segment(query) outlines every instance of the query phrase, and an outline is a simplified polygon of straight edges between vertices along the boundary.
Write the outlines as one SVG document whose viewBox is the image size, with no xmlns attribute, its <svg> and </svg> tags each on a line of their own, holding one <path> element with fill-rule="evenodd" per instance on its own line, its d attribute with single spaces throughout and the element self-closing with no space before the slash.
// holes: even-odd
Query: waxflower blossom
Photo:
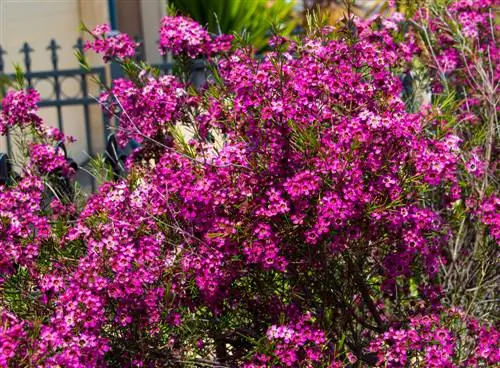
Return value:
<svg viewBox="0 0 500 368">
<path fill-rule="evenodd" d="M 69 167 L 68 162 L 62 149 L 57 149 L 54 145 L 38 144 L 33 144 L 29 147 L 30 153 L 30 160 L 33 166 L 34 166 L 38 169 L 40 173 L 46 174 L 51 173 L 58 169 L 60 170 L 63 176 L 69 176 L 73 173 L 73 169 Z"/>
<path fill-rule="evenodd" d="M 32 267 L 38 257 L 42 243 L 50 238 L 51 234 L 51 230 L 48 218 L 43 215 L 42 206 L 42 200 L 43 184 L 38 177 L 27 176 L 14 188 L 8 188 L 0 187 L 0 246 L 2 250 L 0 257 L 0 274 L 3 276 L 13 273 L 16 265 L 28 267 Z"/>
<path fill-rule="evenodd" d="M 476 213 L 484 224 L 485 224 L 489 227 L 491 235 L 496 241 L 498 244 L 500 241 L 500 197 L 492 195 L 483 200 L 476 211 Z"/>
<path fill-rule="evenodd" d="M 0 114 L 0 134 L 5 135 L 8 129 L 17 126 L 22 127 L 31 126 L 38 126 L 41 124 L 41 120 L 37 113 L 38 109 L 37 104 L 40 100 L 40 95 L 36 90 L 32 89 L 27 90 L 11 91 L 10 90 L 2 100 L 2 110 Z"/>
<path fill-rule="evenodd" d="M 187 54 L 190 58 L 194 58 L 207 52 L 211 39 L 210 35 L 203 27 L 193 20 L 187 17 L 175 17 L 167 16 L 162 19 L 160 30 L 160 52 L 163 53 L 167 50 L 171 51 L 174 55 Z"/>
<path fill-rule="evenodd" d="M 288 194 L 293 199 L 297 199 L 303 197 L 310 197 L 315 194 L 318 190 L 321 179 L 309 171 L 305 171 L 288 180 L 284 186 Z"/>
<path fill-rule="evenodd" d="M 228 35 L 223 34 L 219 35 L 214 38 L 209 46 L 209 55 L 218 54 L 222 53 L 229 52 L 232 46 L 232 41 L 234 40 L 234 36 L 232 35 Z"/>
<path fill-rule="evenodd" d="M 182 55 L 186 55 L 190 58 L 195 58 L 229 51 L 231 47 L 231 43 L 234 37 L 231 35 L 219 35 L 213 39 L 208 32 L 199 24 L 193 20 L 187 17 L 179 16 L 175 17 L 171 16 L 167 16 L 162 19 L 160 30 L 160 53 L 164 54 L 168 50 L 175 56 Z"/>
<path fill-rule="evenodd" d="M 476 153 L 472 153 L 470 159 L 466 162 L 465 167 L 466 165 L 466 170 L 472 175 L 476 177 L 481 177 L 484 173 L 484 162 L 480 159 Z"/>
<path fill-rule="evenodd" d="M 447 323 L 454 323 L 461 322 L 467 329 L 466 339 L 470 339 L 473 347 L 468 346 L 472 355 L 467 358 L 464 366 L 477 366 L 481 363 L 490 366 L 496 365 L 500 360 L 498 349 L 500 342 L 500 334 L 494 327 L 482 325 L 473 320 L 468 320 L 462 313 L 452 310 L 447 317 L 443 318 L 438 314 L 420 315 L 410 318 L 408 328 L 391 328 L 371 343 L 370 349 L 378 355 L 378 366 L 391 367 L 404 367 L 410 364 L 417 364 L 424 361 L 428 367 L 455 367 L 459 356 L 458 351 L 464 348 L 461 344 L 467 346 L 466 342 L 460 341 L 461 337 L 457 334 L 458 330 L 448 327 Z"/>
<path fill-rule="evenodd" d="M 104 24 L 95 27 L 90 33 L 94 36 L 94 40 L 86 42 L 84 46 L 85 50 L 92 50 L 99 54 L 102 54 L 104 62 L 108 62 L 117 57 L 120 58 L 129 58 L 133 57 L 139 44 L 135 42 L 126 34 L 111 34 L 111 31 L 108 25 Z"/>
</svg>

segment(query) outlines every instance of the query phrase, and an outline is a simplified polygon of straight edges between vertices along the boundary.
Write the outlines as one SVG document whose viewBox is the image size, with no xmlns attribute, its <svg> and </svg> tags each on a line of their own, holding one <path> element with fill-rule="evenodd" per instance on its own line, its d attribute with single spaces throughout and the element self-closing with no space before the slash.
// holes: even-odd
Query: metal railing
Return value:
<svg viewBox="0 0 500 368">
<path fill-rule="evenodd" d="M 106 148 L 105 156 L 115 172 L 118 170 L 118 162 L 123 159 L 117 146 L 113 131 L 118 125 L 118 119 L 111 117 L 103 110 L 102 115 L 102 135 L 92 131 L 92 117 L 90 111 L 92 105 L 98 104 L 96 98 L 89 96 L 89 89 L 92 83 L 91 78 L 96 78 L 107 86 L 109 81 L 123 76 L 119 65 L 112 63 L 108 66 L 99 66 L 86 69 L 78 67 L 66 69 L 59 69 L 59 54 L 62 47 L 52 38 L 46 48 L 49 52 L 52 69 L 43 71 L 33 71 L 31 54 L 35 51 L 26 41 L 19 51 L 22 58 L 25 79 L 27 87 L 36 89 L 38 84 L 48 82 L 51 87 L 49 93 L 42 97 L 38 105 L 41 109 L 51 108 L 56 110 L 57 126 L 61 132 L 67 131 L 68 126 L 63 117 L 63 108 L 69 106 L 81 107 L 81 113 L 83 117 L 85 135 L 84 139 L 86 151 L 90 157 L 96 154 L 94 147 L 97 146 L 97 141 L 93 140 L 93 136 L 102 139 L 99 145 Z M 13 149 L 11 136 L 7 133 L 6 142 L 7 153 L 0 153 L 0 185 L 6 183 L 11 173 L 11 165 L 8 157 L 13 157 Z M 163 74 L 171 74 L 173 70 L 173 64 L 167 61 L 167 55 L 163 55 L 161 63 L 152 65 Z M 4 73 L 4 57 L 6 53 L 0 44 L 0 75 L 12 79 L 15 75 Z M 78 82 L 78 89 L 70 94 L 64 88 L 65 82 L 71 79 Z M 85 55 L 84 42 L 80 37 L 72 48 Z M 140 47 L 135 59 L 143 61 L 143 53 Z M 90 182 L 93 191 L 95 187 L 93 178 L 87 178 Z M 0 95 L 4 95 L 6 87 L 1 85 Z M 79 164 L 86 165 L 87 161 Z"/>
</svg>

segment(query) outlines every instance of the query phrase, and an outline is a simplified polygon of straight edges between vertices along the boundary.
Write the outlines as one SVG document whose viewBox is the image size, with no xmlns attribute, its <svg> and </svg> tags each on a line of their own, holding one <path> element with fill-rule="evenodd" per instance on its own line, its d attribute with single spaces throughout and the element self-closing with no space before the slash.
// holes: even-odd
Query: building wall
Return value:
<svg viewBox="0 0 500 368">
<path fill-rule="evenodd" d="M 6 58 L 6 72 L 13 71 L 12 63 L 21 61 L 19 50 L 24 41 L 28 41 L 35 51 L 32 55 L 32 66 L 34 70 L 45 70 L 51 68 L 50 58 L 46 49 L 51 38 L 55 38 L 62 47 L 62 51 L 71 49 L 80 34 L 78 29 L 79 21 L 79 0 L 0 0 L 0 43 L 7 52 Z M 74 57 L 70 52 L 61 52 L 60 67 L 66 68 L 75 66 Z"/>
<path fill-rule="evenodd" d="M 69 68 L 75 66 L 75 59 L 73 53 L 68 51 L 72 49 L 77 38 L 83 35 L 79 28 L 79 24 L 81 20 L 90 28 L 98 24 L 109 22 L 108 7 L 108 0 L 0 0 L 0 45 L 9 53 L 5 56 L 7 73 L 13 70 L 12 63 L 21 61 L 19 50 L 24 42 L 28 41 L 35 51 L 32 55 L 33 63 L 33 70 L 45 70 L 51 68 L 49 54 L 46 48 L 51 38 L 55 38 L 62 48 L 60 54 L 60 69 Z M 165 13 L 167 0 L 117 0 L 116 3 L 120 30 L 132 35 L 143 36 L 148 60 L 155 62 L 160 60 L 157 55 L 158 30 L 161 18 Z M 95 57 L 91 62 L 96 63 L 101 61 Z"/>
<path fill-rule="evenodd" d="M 166 15 L 167 0 L 141 0 L 141 12 L 143 28 L 143 42 L 146 59 L 151 63 L 161 63 L 161 57 L 158 51 L 159 29 L 161 20 L 164 15 Z"/>
</svg>

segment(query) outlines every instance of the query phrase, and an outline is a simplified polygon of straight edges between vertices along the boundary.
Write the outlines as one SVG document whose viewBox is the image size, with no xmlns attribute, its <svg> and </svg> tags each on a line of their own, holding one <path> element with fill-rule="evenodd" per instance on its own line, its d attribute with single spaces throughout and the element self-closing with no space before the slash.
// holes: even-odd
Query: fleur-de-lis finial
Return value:
<svg viewBox="0 0 500 368">
<path fill-rule="evenodd" d="M 58 59 L 57 50 L 61 48 L 54 39 L 51 39 L 51 40 L 48 46 L 47 45 L 47 50 L 50 50 L 51 54 L 51 60 L 53 65 L 53 69 L 56 70 L 57 70 L 58 63 Z"/>
<path fill-rule="evenodd" d="M 20 50 L 19 52 L 23 54 L 24 54 L 24 59 L 25 69 L 27 73 L 31 72 L 31 60 L 30 53 L 34 51 L 34 49 L 26 42 L 24 42 L 23 46 Z"/>
<path fill-rule="evenodd" d="M 0 73 L 4 71 L 4 66 L 5 64 L 4 65 L 3 55 L 7 54 L 7 52 L 3 49 L 1 45 L 0 46 Z"/>
</svg>

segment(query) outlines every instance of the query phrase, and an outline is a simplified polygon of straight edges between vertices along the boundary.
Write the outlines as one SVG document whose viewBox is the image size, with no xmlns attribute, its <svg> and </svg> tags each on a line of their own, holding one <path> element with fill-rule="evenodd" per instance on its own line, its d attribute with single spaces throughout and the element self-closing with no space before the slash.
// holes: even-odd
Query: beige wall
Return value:
<svg viewBox="0 0 500 368">
<path fill-rule="evenodd" d="M 145 53 L 147 60 L 151 63 L 161 63 L 162 60 L 158 50 L 159 30 L 161 19 L 166 13 L 166 8 L 167 4 L 166 0 L 141 0 L 141 11 L 143 28 L 144 44 Z"/>
<path fill-rule="evenodd" d="M 18 52 L 23 42 L 27 40 L 35 51 L 32 55 L 33 70 L 45 70 L 51 67 L 50 60 L 46 48 L 51 38 L 55 38 L 64 50 L 71 49 L 79 35 L 78 27 L 79 21 L 79 0 L 0 0 L 0 16 L 1 20 L 0 35 L 0 43 L 7 50 L 6 61 L 6 72 L 12 71 L 12 62 L 21 61 L 21 56 Z M 60 68 L 67 68 L 75 65 L 73 54 L 61 51 Z"/>
</svg>

